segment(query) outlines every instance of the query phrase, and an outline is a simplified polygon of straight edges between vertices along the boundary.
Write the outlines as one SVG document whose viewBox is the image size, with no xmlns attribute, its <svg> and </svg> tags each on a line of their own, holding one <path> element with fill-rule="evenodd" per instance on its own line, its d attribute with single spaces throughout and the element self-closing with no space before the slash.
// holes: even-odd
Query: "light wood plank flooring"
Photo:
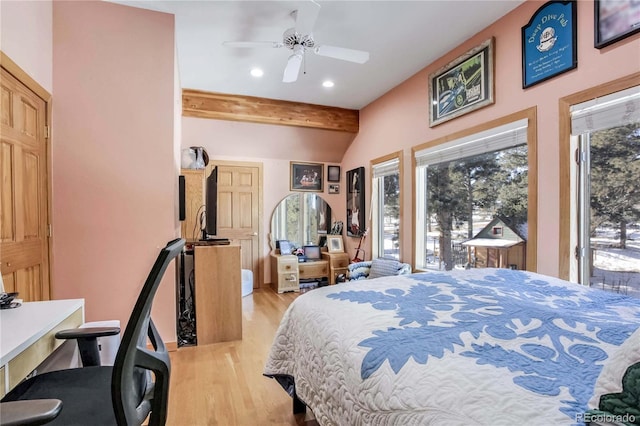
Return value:
<svg viewBox="0 0 640 426">
<path fill-rule="evenodd" d="M 167 425 L 183 426 L 214 425 L 232 426 L 237 425 L 317 425 L 311 414 L 293 416 L 292 411 L 292 400 L 275 380 L 264 377 L 262 373 L 271 344 L 281 318 L 289 304 L 297 297 L 297 293 L 278 294 L 268 287 L 243 298 L 243 339 L 239 341 L 181 348 L 171 354 L 172 367 L 169 405 Z"/>
</svg>

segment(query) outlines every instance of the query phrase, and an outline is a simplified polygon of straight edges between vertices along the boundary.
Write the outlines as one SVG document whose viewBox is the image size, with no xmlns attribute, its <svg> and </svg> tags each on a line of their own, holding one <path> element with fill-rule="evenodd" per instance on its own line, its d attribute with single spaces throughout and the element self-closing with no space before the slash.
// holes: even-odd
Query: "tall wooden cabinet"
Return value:
<svg viewBox="0 0 640 426">
<path fill-rule="evenodd" d="M 196 331 L 198 345 L 237 340 L 242 339 L 241 267 L 240 246 L 234 245 L 195 245 L 194 250 Z"/>
</svg>

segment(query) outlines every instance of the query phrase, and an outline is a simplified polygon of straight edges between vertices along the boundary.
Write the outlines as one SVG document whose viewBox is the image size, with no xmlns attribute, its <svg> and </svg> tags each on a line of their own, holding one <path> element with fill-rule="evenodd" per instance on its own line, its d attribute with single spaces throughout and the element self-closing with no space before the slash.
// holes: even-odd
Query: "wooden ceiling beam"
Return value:
<svg viewBox="0 0 640 426">
<path fill-rule="evenodd" d="M 187 116 L 203 118 L 295 126 L 332 130 L 358 134 L 359 128 L 359 111 L 355 110 L 295 102 L 255 97 L 208 92 L 190 89 L 183 89 L 182 96 L 183 116 Z"/>
</svg>

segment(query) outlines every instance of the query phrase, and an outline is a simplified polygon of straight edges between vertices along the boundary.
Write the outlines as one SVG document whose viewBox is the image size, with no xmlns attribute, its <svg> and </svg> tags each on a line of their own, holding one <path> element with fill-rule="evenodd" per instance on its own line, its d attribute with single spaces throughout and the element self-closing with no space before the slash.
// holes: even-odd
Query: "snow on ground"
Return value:
<svg viewBox="0 0 640 426">
<path fill-rule="evenodd" d="M 597 247 L 594 251 L 594 264 L 593 275 L 590 280 L 592 287 L 598 288 L 640 298 L 640 230 L 634 230 L 628 234 L 628 239 L 626 243 L 626 249 L 615 248 L 619 241 L 609 232 L 599 232 L 598 237 L 591 239 L 593 246 Z"/>
</svg>

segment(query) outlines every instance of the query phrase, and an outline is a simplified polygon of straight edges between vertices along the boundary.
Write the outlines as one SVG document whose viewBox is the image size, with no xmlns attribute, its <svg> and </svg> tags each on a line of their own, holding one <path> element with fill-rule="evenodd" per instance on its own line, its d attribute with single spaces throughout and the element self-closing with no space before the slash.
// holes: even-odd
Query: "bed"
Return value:
<svg viewBox="0 0 640 426">
<path fill-rule="evenodd" d="M 447 272 L 431 272 L 344 283 L 314 290 L 298 297 L 284 314 L 266 362 L 264 375 L 275 379 L 296 399 L 311 408 L 320 425 L 493 425 L 536 424 L 545 425 L 580 424 L 601 413 L 627 416 L 637 410 L 640 386 L 640 300 L 622 295 L 587 288 L 554 278 L 533 273 L 503 269 L 473 269 Z M 600 395 L 614 395 L 613 408 L 599 406 Z M 620 400 L 628 402 L 620 411 Z M 623 389 L 623 377 L 628 385 Z"/>
</svg>

